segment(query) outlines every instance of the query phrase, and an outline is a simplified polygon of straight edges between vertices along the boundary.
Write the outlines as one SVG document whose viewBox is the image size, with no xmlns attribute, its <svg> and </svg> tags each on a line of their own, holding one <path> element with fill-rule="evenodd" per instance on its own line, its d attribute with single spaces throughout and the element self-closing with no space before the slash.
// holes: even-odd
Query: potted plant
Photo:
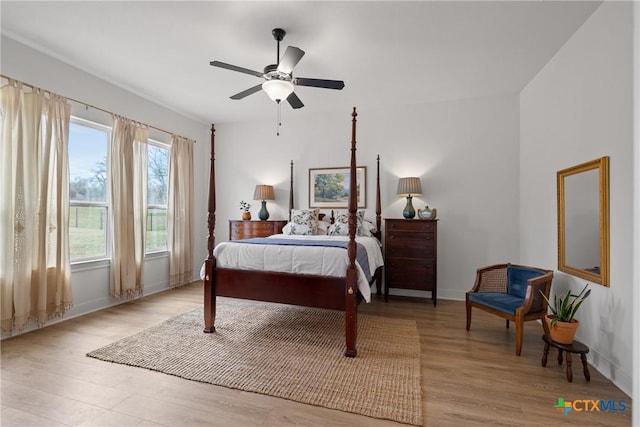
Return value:
<svg viewBox="0 0 640 427">
<path fill-rule="evenodd" d="M 580 322 L 574 317 L 579 308 L 584 301 L 590 294 L 591 290 L 587 289 L 588 285 L 587 283 L 580 293 L 576 295 L 569 290 L 562 296 L 555 295 L 552 304 L 542 292 L 541 293 L 548 304 L 551 314 L 547 314 L 544 319 L 550 336 L 553 341 L 563 344 L 572 344 L 574 337 Z"/>
<path fill-rule="evenodd" d="M 251 206 L 250 204 L 244 201 L 240 201 L 240 209 L 243 213 L 242 214 L 242 219 L 245 220 L 250 220 L 251 218 L 251 214 L 250 210 Z"/>
</svg>

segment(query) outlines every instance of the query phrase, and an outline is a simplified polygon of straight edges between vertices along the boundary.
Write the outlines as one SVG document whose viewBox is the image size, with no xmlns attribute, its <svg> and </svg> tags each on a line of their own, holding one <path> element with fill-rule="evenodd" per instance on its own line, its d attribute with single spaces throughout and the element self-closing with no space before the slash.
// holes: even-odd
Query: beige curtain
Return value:
<svg viewBox="0 0 640 427">
<path fill-rule="evenodd" d="M 8 84 L 0 89 L 0 119 L 1 133 L 0 156 L 0 250 L 1 325 L 4 332 L 20 332 L 29 321 L 36 322 L 40 326 L 53 317 L 62 316 L 72 305 L 68 232 L 68 140 L 70 116 L 70 107 L 65 98 L 35 88 L 26 94 L 21 83 L 10 79 Z"/>
<path fill-rule="evenodd" d="M 174 287 L 190 283 L 193 278 L 192 264 L 193 260 L 192 248 L 193 236 L 193 220 L 192 215 L 193 209 L 193 146 L 195 141 L 174 135 L 172 141 L 169 166 L 168 233 L 167 240 L 169 255 L 169 268 L 170 286 Z"/>
<path fill-rule="evenodd" d="M 109 157 L 111 171 L 109 179 L 112 233 L 111 278 L 110 292 L 114 298 L 131 298 L 143 295 L 143 281 L 147 204 L 147 152 L 148 130 L 145 126 L 114 114 Z"/>
</svg>

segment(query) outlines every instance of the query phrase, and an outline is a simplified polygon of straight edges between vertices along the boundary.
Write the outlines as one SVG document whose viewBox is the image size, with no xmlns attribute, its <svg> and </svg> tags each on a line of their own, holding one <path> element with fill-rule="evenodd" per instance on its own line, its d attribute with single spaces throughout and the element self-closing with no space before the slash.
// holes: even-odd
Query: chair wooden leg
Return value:
<svg viewBox="0 0 640 427">
<path fill-rule="evenodd" d="M 509 321 L 507 318 L 506 323 L 506 327 L 508 330 L 509 326 Z"/>
<path fill-rule="evenodd" d="M 466 330 L 468 331 L 470 330 L 471 318 L 471 312 L 472 308 L 470 303 L 467 298 L 466 305 Z"/>
<path fill-rule="evenodd" d="M 522 349 L 523 341 L 523 322 L 519 321 L 516 321 L 516 355 L 520 357 Z"/>
</svg>

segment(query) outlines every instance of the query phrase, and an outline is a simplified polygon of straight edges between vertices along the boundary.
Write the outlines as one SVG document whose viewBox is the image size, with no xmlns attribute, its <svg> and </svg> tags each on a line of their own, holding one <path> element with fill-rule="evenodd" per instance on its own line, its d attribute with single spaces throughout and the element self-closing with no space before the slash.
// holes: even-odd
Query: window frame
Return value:
<svg viewBox="0 0 640 427">
<path fill-rule="evenodd" d="M 107 193 L 106 201 L 74 201 L 69 198 L 69 214 L 71 223 L 71 212 L 74 207 L 94 207 L 106 209 L 105 228 L 105 255 L 74 258 L 70 260 L 72 265 L 104 261 L 110 261 L 112 254 L 111 218 L 110 215 L 111 208 L 109 193 L 110 195 L 110 180 L 107 180 L 106 195 Z M 111 146 L 112 125 L 108 125 L 73 115 L 71 115 L 71 123 L 107 133 L 107 148 L 106 157 L 107 167 L 106 173 L 108 177 L 111 172 L 110 146 Z M 150 209 L 164 209 L 167 213 L 167 220 L 166 227 L 168 232 L 168 209 L 169 205 L 168 196 L 169 196 L 168 179 L 171 151 L 171 144 L 157 139 L 148 138 L 147 146 L 153 146 L 167 150 L 167 203 L 164 205 L 147 203 L 147 211 Z M 163 248 L 145 248 L 145 258 L 150 257 L 155 258 L 164 254 L 168 253 L 168 233 Z M 147 164 L 147 190 L 148 192 L 149 170 Z M 71 162 L 70 156 L 67 161 Z M 71 178 L 68 183 L 71 185 Z"/>
<path fill-rule="evenodd" d="M 153 146 L 168 150 L 167 151 L 167 195 L 166 193 L 167 202 L 165 205 L 155 204 L 151 204 L 147 199 L 147 215 L 150 208 L 158 209 L 159 208 L 164 208 L 167 213 L 166 231 L 166 235 L 164 248 L 154 248 L 150 249 L 146 248 L 146 242 L 145 245 L 145 255 L 168 253 L 169 250 L 168 245 L 168 231 L 169 225 L 168 221 L 169 187 L 168 183 L 169 177 L 169 169 L 171 150 L 171 144 L 156 140 L 149 137 L 147 146 Z M 149 168 L 147 163 L 147 190 L 148 192 L 148 185 L 149 179 L 148 172 Z M 145 236 L 145 241 L 147 241 L 147 236 Z M 147 162 L 150 160 L 147 157 Z M 147 155 L 148 157 L 148 149 L 147 151 Z"/>
<path fill-rule="evenodd" d="M 93 256 L 78 258 L 70 258 L 71 265 L 76 264 L 107 260 L 111 259 L 112 248 L 111 235 L 111 219 L 110 210 L 111 208 L 109 199 L 110 189 L 110 181 L 107 179 L 106 194 L 105 202 L 73 201 L 69 194 L 69 220 L 71 223 L 71 209 L 74 207 L 97 207 L 106 209 L 105 222 L 105 252 L 104 256 Z M 106 132 L 107 136 L 106 165 L 106 173 L 108 177 L 111 169 L 110 149 L 112 130 L 112 126 L 108 126 L 94 121 L 71 115 L 70 119 L 70 123 L 90 128 L 101 131 Z M 71 251 L 71 240 L 69 235 L 69 245 Z M 71 163 L 71 157 L 69 157 L 67 162 Z M 69 185 L 71 185 L 71 179 L 69 179 Z"/>
</svg>

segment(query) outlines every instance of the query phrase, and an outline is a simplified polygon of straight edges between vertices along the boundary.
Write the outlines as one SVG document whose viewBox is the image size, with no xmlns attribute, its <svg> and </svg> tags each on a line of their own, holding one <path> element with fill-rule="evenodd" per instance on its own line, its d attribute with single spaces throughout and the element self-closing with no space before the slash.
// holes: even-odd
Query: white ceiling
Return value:
<svg viewBox="0 0 640 427">
<path fill-rule="evenodd" d="M 2 0 L 0 4 L 2 34 L 35 48 L 101 78 L 204 123 L 215 123 L 275 117 L 275 105 L 262 91 L 239 101 L 230 100 L 229 96 L 260 83 L 260 78 L 209 66 L 209 61 L 216 60 L 259 71 L 276 60 L 276 43 L 271 34 L 272 28 L 281 27 L 288 32 L 281 45 L 281 55 L 289 44 L 307 52 L 294 70 L 294 76 L 345 80 L 343 91 L 296 86 L 296 93 L 305 104 L 305 108 L 282 114 L 320 114 L 325 111 L 391 107 L 497 94 L 519 92 L 601 3 L 592 1 L 519 1 L 313 2 L 299 1 L 277 2 L 219 2 L 159 1 L 100 2 L 12 1 Z"/>
</svg>

